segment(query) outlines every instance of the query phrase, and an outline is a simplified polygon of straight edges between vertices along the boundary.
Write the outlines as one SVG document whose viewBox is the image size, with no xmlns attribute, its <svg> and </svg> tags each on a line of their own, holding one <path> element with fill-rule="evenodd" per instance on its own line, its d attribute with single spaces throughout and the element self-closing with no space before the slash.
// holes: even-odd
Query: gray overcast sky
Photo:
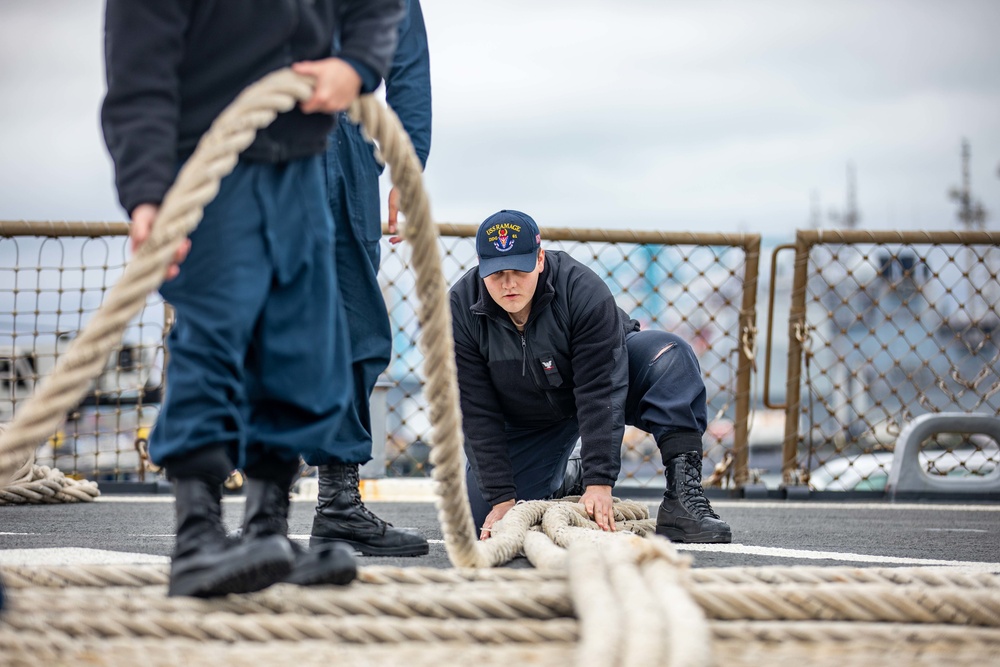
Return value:
<svg viewBox="0 0 1000 667">
<path fill-rule="evenodd" d="M 707 231 L 759 231 L 781 238 L 808 224 L 811 192 L 818 192 L 824 213 L 844 205 L 847 161 L 856 164 L 862 228 L 955 229 L 955 207 L 945 192 L 959 181 L 961 137 L 971 140 L 973 190 L 992 214 L 987 226 L 996 230 L 1000 215 L 1000 3 L 996 0 L 740 1 L 606 0 L 423 0 L 431 47 L 434 94 L 434 138 L 426 179 L 436 220 L 475 223 L 500 207 L 522 208 L 544 225 Z M 3 0 L 0 17 L 0 219 L 123 220 L 113 189 L 111 171 L 97 121 L 103 89 L 101 0 Z"/>
</svg>

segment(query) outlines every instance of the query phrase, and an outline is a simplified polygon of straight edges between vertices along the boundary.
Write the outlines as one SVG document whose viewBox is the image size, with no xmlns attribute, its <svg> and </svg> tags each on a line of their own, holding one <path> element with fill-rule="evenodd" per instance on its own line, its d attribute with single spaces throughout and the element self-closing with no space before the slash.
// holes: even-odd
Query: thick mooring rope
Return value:
<svg viewBox="0 0 1000 667">
<path fill-rule="evenodd" d="M 45 588 L 20 590 L 0 627 L 0 651 L 28 651 L 33 636 L 65 651 L 98 637 L 110 643 L 159 641 L 167 651 L 183 640 L 206 642 L 208 653 L 219 650 L 218 643 L 233 643 L 263 647 L 280 642 L 290 647 L 320 639 L 330 644 L 397 645 L 402 652 L 395 662 L 409 661 L 421 643 L 429 651 L 442 641 L 460 645 L 489 643 L 497 648 L 541 643 L 575 647 L 576 664 L 676 664 L 705 665 L 711 658 L 704 653 L 685 651 L 669 656 L 682 643 L 675 640 L 682 633 L 692 631 L 678 586 L 680 572 L 658 557 L 630 568 L 635 552 L 620 543 L 608 543 L 610 550 L 572 547 L 570 577 L 584 580 L 580 587 L 563 577 L 543 584 L 526 580 L 517 583 L 474 580 L 483 571 L 464 571 L 471 578 L 463 584 L 354 584 L 345 588 L 299 588 L 280 584 L 259 593 L 211 600 L 165 598 L 165 586 L 105 588 L 98 596 L 84 590 Z M 711 620 L 706 626 L 707 637 L 697 645 L 708 648 L 708 639 L 726 655 L 740 645 L 797 645 L 800 660 L 818 645 L 838 644 L 846 651 L 865 647 L 865 655 L 896 652 L 895 663 L 908 652 L 923 654 L 937 645 L 961 655 L 1000 649 L 1000 629 L 996 624 L 977 628 L 930 621 L 926 623 L 829 622 L 820 609 L 816 621 L 759 622 L 727 611 L 728 620 Z M 659 609 L 648 607 L 648 596 L 629 599 L 643 585 L 654 588 Z M 757 586 L 756 607 L 768 607 L 767 586 Z M 947 606 L 949 597 L 960 597 L 966 590 L 942 590 L 941 604 Z M 803 585 L 796 595 L 803 601 L 812 598 L 811 587 Z M 716 592 L 707 589 L 694 597 L 698 604 Z M 673 584 L 656 579 L 661 573 L 676 579 Z M 876 584 L 867 597 L 878 598 L 882 592 Z M 643 540 L 643 548 L 656 542 Z M 573 662 L 567 654 L 562 664 Z"/>
<path fill-rule="evenodd" d="M 261 662 L 329 664 L 326 648 L 333 643 L 365 645 L 367 652 L 338 651 L 337 664 L 438 665 L 457 656 L 474 664 L 602 665 L 756 665 L 765 660 L 771 665 L 843 664 L 843 655 L 900 657 L 899 637 L 920 635 L 918 655 L 985 664 L 1000 645 L 1000 577 L 914 570 L 797 569 L 694 570 L 665 539 L 645 539 L 655 528 L 644 505 L 620 501 L 614 505 L 618 534 L 602 532 L 573 501 L 518 503 L 496 527 L 491 540 L 476 541 L 466 497 L 450 318 L 436 235 L 414 151 L 394 114 L 369 97 L 353 104 L 350 115 L 380 144 L 408 220 L 404 230 L 413 254 L 435 445 L 431 453 L 439 496 L 438 509 L 448 555 L 457 569 L 365 568 L 350 587 L 305 589 L 279 585 L 256 594 L 208 600 L 166 598 L 164 566 L 5 567 L 4 576 L 12 598 L 0 626 L 0 654 L 12 664 L 83 662 L 102 665 Z M 195 228 L 205 207 L 258 129 L 311 93 L 311 80 L 280 70 L 249 88 L 217 119 L 165 198 L 152 236 L 134 257 L 98 312 L 0 438 L 0 480 L 8 479 L 78 400 L 148 293 L 157 288 L 178 244 Z M 489 570 L 523 553 L 537 570 Z M 824 630 L 834 618 L 855 621 Z M 943 623 L 981 626 L 960 630 Z M 92 597 L 93 587 L 103 587 L 101 599 Z"/>
<path fill-rule="evenodd" d="M 490 564 L 479 549 L 466 496 L 461 426 L 447 284 L 442 273 L 437 228 L 433 225 L 428 198 L 423 188 L 420 165 L 408 136 L 394 113 L 374 101 L 362 98 L 350 108 L 350 118 L 362 126 L 368 136 L 378 142 L 382 156 L 389 167 L 393 184 L 400 191 L 400 207 L 407 217 L 403 232 L 410 247 L 419 302 L 418 316 L 421 329 L 419 345 L 424 357 L 423 367 L 426 377 L 425 394 L 429 397 L 434 446 L 430 455 L 434 466 L 433 477 L 437 483 L 438 513 L 447 552 L 452 563 L 458 567 L 483 567 Z"/>
<path fill-rule="evenodd" d="M 128 263 L 121 277 L 108 293 L 99 309 L 59 358 L 52 373 L 41 381 L 32 397 L 20 405 L 12 420 L 0 435 L 0 485 L 5 485 L 12 474 L 55 429 L 62 417 L 82 399 L 91 380 L 100 373 L 110 352 L 119 343 L 126 324 L 144 307 L 147 295 L 159 287 L 178 247 L 200 222 L 204 208 L 216 195 L 222 178 L 234 169 L 240 153 L 252 143 L 258 129 L 267 125 L 282 111 L 286 111 L 311 94 L 310 80 L 281 69 L 246 90 L 217 118 L 179 174 L 163 201 L 151 235 Z"/>
<path fill-rule="evenodd" d="M 312 80 L 285 69 L 269 75 L 240 94 L 212 125 L 166 195 L 152 233 L 127 266 L 124 273 L 80 335 L 76 337 L 53 371 L 19 410 L 5 432 L 0 433 L 0 479 L 6 478 L 13 463 L 30 455 L 35 444 L 47 437 L 65 412 L 78 402 L 128 322 L 145 303 L 146 295 L 158 287 L 179 243 L 199 224 L 204 208 L 217 193 L 222 178 L 234 168 L 240 152 L 252 143 L 256 130 L 269 124 L 278 113 L 311 96 Z M 439 516 L 449 558 L 457 567 L 488 567 L 506 563 L 523 551 L 527 530 L 540 523 L 549 503 L 512 512 L 507 520 L 508 530 L 483 543 L 476 539 L 465 491 L 461 427 L 447 287 L 442 273 L 437 236 L 415 152 L 396 115 L 368 95 L 353 103 L 350 114 L 378 144 L 400 195 L 400 206 L 408 218 L 404 231 L 411 249 L 420 306 L 421 344 L 434 433 L 434 477 L 438 484 Z M 572 540 L 597 538 L 586 518 L 559 506 L 559 525 L 545 533 L 562 548 Z M 551 567 L 560 567 L 559 556 L 549 550 Z M 633 511 L 621 521 L 647 519 Z"/>
<path fill-rule="evenodd" d="M 280 584 L 255 594 L 210 600 L 165 597 L 165 566 L 64 568 L 5 567 L 4 574 L 11 592 L 9 610 L 0 625 L 0 651 L 37 657 L 55 651 L 65 663 L 97 638 L 123 651 L 127 640 L 171 656 L 181 641 L 206 642 L 206 653 L 262 659 L 252 648 L 285 643 L 293 653 L 313 642 L 399 647 L 394 661 L 408 663 L 444 642 L 458 648 L 487 643 L 505 651 L 531 645 L 560 646 L 560 664 L 598 665 L 710 665 L 709 645 L 720 663 L 731 663 L 733 652 L 763 655 L 760 646 L 780 646 L 786 657 L 775 664 L 814 663 L 837 645 L 857 662 L 871 662 L 871 655 L 892 656 L 897 664 L 918 664 L 922 655 L 946 656 L 952 664 L 972 664 L 1000 646 L 1000 576 L 935 571 L 928 586 L 920 569 L 871 571 L 848 568 L 789 568 L 790 577 L 780 577 L 778 568 L 740 569 L 739 583 L 731 584 L 728 569 L 686 570 L 656 552 L 664 542 L 634 538 L 571 545 L 569 571 L 405 568 L 362 568 L 358 582 L 346 587 L 299 588 Z M 125 657 L 99 664 L 130 664 Z M 702 626 L 697 618 L 707 612 L 710 621 Z M 684 641 L 684 633 L 694 633 L 696 641 Z M 916 638 L 900 645 L 901 636 Z"/>
<path fill-rule="evenodd" d="M 256 130 L 269 124 L 279 113 L 312 96 L 312 81 L 286 70 L 273 73 L 244 91 L 213 123 L 164 199 L 152 233 L 127 266 L 124 273 L 95 314 L 32 397 L 21 406 L 10 425 L 0 436 L 0 480 L 8 480 L 11 473 L 56 426 L 62 415 L 80 399 L 127 324 L 145 302 L 147 294 L 159 287 L 178 245 L 198 226 L 204 209 L 218 191 L 220 181 L 236 165 L 239 153 L 252 143 Z M 368 96 L 351 105 L 350 114 L 379 145 L 408 220 L 404 233 L 410 243 L 420 305 L 421 342 L 436 445 L 431 454 L 439 493 L 439 512 L 447 553 L 454 564 L 461 567 L 486 567 L 507 562 L 523 550 L 527 532 L 540 523 L 547 507 L 555 510 L 544 533 L 553 545 L 592 544 L 608 540 L 568 505 L 529 504 L 510 514 L 496 538 L 481 544 L 474 534 L 464 483 L 460 419 L 447 290 L 441 270 L 437 238 L 414 150 L 395 115 Z M 165 614 L 161 620 L 138 623 L 135 618 L 81 613 L 38 624 L 36 616 L 18 616 L 19 628 L 26 632 L 47 628 L 51 631 L 95 633 L 112 636 L 145 631 L 160 636 L 171 628 L 183 636 L 227 639 L 251 637 L 270 621 L 249 624 L 246 618 L 237 618 L 216 633 L 203 622 L 181 628 L 175 614 Z M 309 616 L 294 620 L 284 613 L 278 632 L 295 632 L 300 639 L 327 635 L 332 630 Z M 662 652 L 643 657 L 634 654 L 637 640 L 627 634 L 619 660 L 663 665 Z M 408 640 L 428 634 L 421 628 L 413 637 L 380 623 L 376 634 L 384 642 L 391 633 Z M 634 563 L 635 553 L 627 559 L 615 558 L 614 573 Z M 619 510 L 621 522 L 646 520 L 633 510 L 627 517 Z M 512 635 L 492 633 L 512 641 L 517 633 L 539 639 L 523 627 Z M 632 594 L 650 596 L 648 588 L 639 583 L 632 586 Z M 556 556 L 549 568 L 564 565 Z M 352 616 L 337 623 L 358 623 Z"/>
<path fill-rule="evenodd" d="M 403 231 L 410 246 L 420 306 L 418 314 L 422 332 L 419 343 L 425 359 L 426 392 L 429 396 L 434 446 L 431 451 L 434 478 L 437 483 L 438 514 L 449 559 L 457 567 L 493 567 L 504 564 L 526 550 L 535 567 L 564 568 L 564 549 L 553 550 L 534 531 L 553 508 L 558 516 L 548 519 L 552 527 L 542 531 L 554 545 L 565 547 L 574 540 L 592 540 L 601 535 L 592 521 L 581 515 L 583 507 L 540 502 L 517 505 L 495 529 L 489 541 L 477 541 L 466 497 L 462 437 L 447 285 L 442 274 L 437 230 L 432 221 L 427 197 L 422 185 L 420 166 L 408 137 L 395 115 L 377 104 L 355 104 L 349 113 L 379 145 L 381 153 L 389 167 L 393 183 L 400 191 L 400 206 L 408 219 Z M 623 522 L 623 527 L 645 535 L 652 531 L 652 524 L 638 525 L 648 519 L 648 509 L 639 504 L 616 503 L 616 521 Z M 533 548 L 525 547 L 530 532 Z"/>
<path fill-rule="evenodd" d="M 685 570 L 686 579 L 693 588 L 709 585 L 737 587 L 766 587 L 791 584 L 822 584 L 890 586 L 894 585 L 918 588 L 988 589 L 1000 593 L 1000 575 L 964 572 L 960 570 L 932 570 L 921 568 L 907 568 L 793 567 L 766 566 L 735 568 L 694 568 Z M 3 568 L 5 584 L 11 589 L 50 588 L 165 587 L 167 583 L 167 565 L 90 565 L 37 567 L 22 565 L 10 565 Z M 567 571 L 530 569 L 479 569 L 377 566 L 359 568 L 358 584 L 377 586 L 400 585 L 445 587 L 470 583 L 525 584 L 527 588 L 547 582 L 566 581 Z"/>
<path fill-rule="evenodd" d="M 0 637 L 0 655 L 8 660 L 0 663 L 28 667 L 53 664 L 98 666 L 147 665 L 154 667 L 174 667 L 178 665 L 295 665 L 299 667 L 327 667 L 334 661 L 338 667 L 370 667 L 374 665 L 405 665 L 409 667 L 440 667 L 444 665 L 469 664 L 481 667 L 528 665 L 535 667 L 564 667 L 573 662 L 576 642 L 549 641 L 544 643 L 476 644 L 465 642 L 404 642 L 380 644 L 349 644 L 336 638 L 290 642 L 250 643 L 205 642 L 177 637 L 168 642 L 152 639 L 84 637 L 80 639 L 24 633 Z M 800 639 L 798 631 L 761 632 L 768 640 L 748 643 L 741 631 L 735 639 L 724 626 L 713 625 L 714 645 L 718 647 L 718 663 L 727 667 L 838 667 L 867 665 L 966 665 L 980 667 L 992 664 L 1000 647 L 1000 637 L 971 629 L 939 627 L 928 633 L 927 628 L 893 627 L 869 640 L 864 629 L 849 641 L 815 641 Z M 587 665 L 605 667 L 593 660 Z"/>
</svg>

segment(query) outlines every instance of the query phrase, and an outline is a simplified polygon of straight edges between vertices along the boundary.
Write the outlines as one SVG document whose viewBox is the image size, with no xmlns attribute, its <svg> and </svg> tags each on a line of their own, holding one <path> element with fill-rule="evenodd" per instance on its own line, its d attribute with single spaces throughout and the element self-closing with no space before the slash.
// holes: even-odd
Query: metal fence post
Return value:
<svg viewBox="0 0 1000 667">
<path fill-rule="evenodd" d="M 735 420 L 733 483 L 736 490 L 742 489 L 749 477 L 748 463 L 749 459 L 748 427 L 749 423 L 751 386 L 755 363 L 757 330 L 756 321 L 756 306 L 760 251 L 760 237 L 747 237 L 745 249 L 746 253 L 742 303 L 740 317 L 740 339 L 737 348 L 738 359 L 736 377 L 736 409 Z"/>
<path fill-rule="evenodd" d="M 783 449 L 782 476 L 782 488 L 799 487 L 802 481 L 797 478 L 797 455 L 801 402 L 800 384 L 803 343 L 808 333 L 806 328 L 805 307 L 808 256 L 810 247 L 803 238 L 802 231 L 798 231 L 796 237 L 796 250 L 788 328 L 788 351 L 786 397 L 786 416 Z"/>
</svg>

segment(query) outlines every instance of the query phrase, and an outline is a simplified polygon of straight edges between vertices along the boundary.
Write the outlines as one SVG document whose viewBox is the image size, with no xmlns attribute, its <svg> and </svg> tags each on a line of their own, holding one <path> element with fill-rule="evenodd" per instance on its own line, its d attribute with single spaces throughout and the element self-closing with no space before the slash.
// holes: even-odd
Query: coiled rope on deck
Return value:
<svg viewBox="0 0 1000 667">
<path fill-rule="evenodd" d="M 15 472 L 10 482 L 5 486 L 0 487 L 0 505 L 45 504 L 80 502 L 88 502 L 100 495 L 97 484 L 92 481 L 67 477 L 61 470 L 35 464 L 33 455 Z"/>
</svg>

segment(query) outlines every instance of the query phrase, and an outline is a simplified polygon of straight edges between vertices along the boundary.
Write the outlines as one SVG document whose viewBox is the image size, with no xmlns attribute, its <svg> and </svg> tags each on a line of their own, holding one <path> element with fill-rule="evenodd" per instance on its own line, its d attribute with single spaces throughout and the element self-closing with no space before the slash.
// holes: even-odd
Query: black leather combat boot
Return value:
<svg viewBox="0 0 1000 667">
<path fill-rule="evenodd" d="M 699 452 L 685 452 L 676 455 L 665 461 L 666 488 L 663 500 L 657 513 L 656 534 L 664 536 L 675 542 L 696 543 L 728 543 L 732 541 L 731 529 L 713 510 L 704 492 L 701 481 L 702 458 Z"/>
<path fill-rule="evenodd" d="M 244 593 L 260 590 L 284 578 L 291 570 L 294 559 L 291 547 L 286 538 L 274 535 L 236 543 L 228 539 L 221 518 L 221 480 L 215 482 L 203 477 L 179 477 L 174 479 L 177 532 L 175 549 L 172 556 L 167 595 L 176 596 L 213 597 L 234 593 Z"/>
<path fill-rule="evenodd" d="M 230 535 L 242 539 L 253 540 L 274 535 L 288 538 L 289 487 L 277 481 L 249 478 L 247 484 L 244 524 L 238 535 Z M 327 584 L 346 585 L 355 579 L 357 572 L 353 551 L 348 547 L 339 543 L 327 544 L 308 549 L 289 540 L 294 553 L 294 565 L 283 581 L 299 585 L 318 585 Z"/>
<path fill-rule="evenodd" d="M 414 530 L 397 528 L 379 518 L 363 504 L 359 489 L 359 466 L 355 464 L 331 464 L 319 466 L 319 480 L 318 503 L 311 533 L 310 547 L 315 548 L 321 545 L 338 542 L 346 544 L 366 556 L 415 556 L 427 554 L 429 550 L 428 541 Z"/>
</svg>

